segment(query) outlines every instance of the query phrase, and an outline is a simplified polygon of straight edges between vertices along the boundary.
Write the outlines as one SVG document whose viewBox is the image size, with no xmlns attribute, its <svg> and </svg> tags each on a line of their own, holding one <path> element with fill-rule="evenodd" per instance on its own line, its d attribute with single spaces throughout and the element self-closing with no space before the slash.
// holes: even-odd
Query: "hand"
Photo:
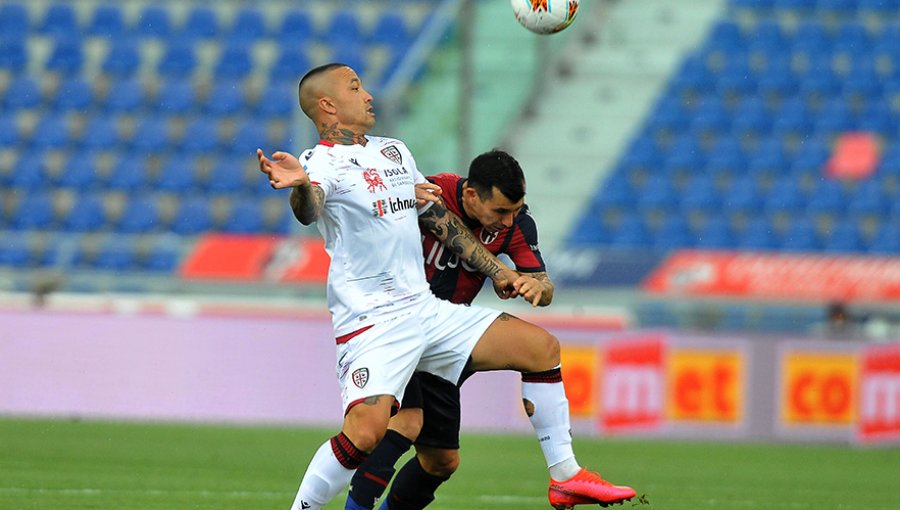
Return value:
<svg viewBox="0 0 900 510">
<path fill-rule="evenodd" d="M 526 275 L 520 275 L 512 284 L 515 291 L 534 307 L 537 307 L 543 295 L 545 289 L 543 283 L 532 276 Z"/>
<path fill-rule="evenodd" d="M 437 203 L 441 203 L 442 188 L 436 184 L 428 182 L 429 183 L 420 183 L 415 185 L 415 191 L 417 202 L 416 204 L 417 208 L 421 208 L 429 202 Z"/>
<path fill-rule="evenodd" d="M 518 293 L 513 284 L 517 281 L 520 275 L 516 271 L 506 268 L 496 274 L 492 279 L 493 286 L 496 294 L 500 299 L 508 299 L 517 297 Z"/>
<path fill-rule="evenodd" d="M 296 157 L 289 153 L 279 151 L 272 154 L 272 159 L 267 158 L 261 149 L 257 149 L 257 155 L 259 162 L 260 171 L 266 174 L 269 180 L 270 185 L 275 189 L 280 189 L 296 187 L 306 185 L 310 183 L 309 178 L 299 161 Z"/>
</svg>

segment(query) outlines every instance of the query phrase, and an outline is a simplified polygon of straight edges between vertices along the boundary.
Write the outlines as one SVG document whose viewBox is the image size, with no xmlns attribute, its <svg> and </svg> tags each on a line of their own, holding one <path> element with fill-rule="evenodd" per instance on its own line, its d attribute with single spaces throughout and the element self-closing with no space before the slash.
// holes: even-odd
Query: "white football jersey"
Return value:
<svg viewBox="0 0 900 510">
<path fill-rule="evenodd" d="M 377 322 L 377 318 L 397 312 L 410 303 L 431 294 L 425 276 L 418 216 L 427 206 L 417 211 L 414 184 L 426 182 L 405 143 L 395 139 L 369 136 L 367 145 L 339 145 L 321 141 L 313 148 L 303 152 L 299 158 L 312 183 L 321 187 L 325 196 L 323 210 L 317 224 L 325 240 L 325 247 L 331 259 L 327 284 L 328 306 L 332 315 L 335 335 L 340 336 Z"/>
</svg>

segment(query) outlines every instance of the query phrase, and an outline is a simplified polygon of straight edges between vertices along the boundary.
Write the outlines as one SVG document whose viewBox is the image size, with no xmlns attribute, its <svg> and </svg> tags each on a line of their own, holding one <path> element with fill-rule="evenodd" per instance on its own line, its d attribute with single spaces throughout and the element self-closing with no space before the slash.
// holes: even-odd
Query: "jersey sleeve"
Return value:
<svg viewBox="0 0 900 510">
<path fill-rule="evenodd" d="M 303 152 L 299 159 L 310 180 L 312 185 L 320 187 L 324 191 L 324 195 L 327 199 L 334 187 L 334 183 L 320 162 L 321 160 L 315 157 L 314 149 L 310 149 Z"/>
<path fill-rule="evenodd" d="M 546 268 L 538 244 L 538 234 L 537 225 L 534 219 L 528 211 L 524 211 L 517 216 L 515 224 L 510 235 L 509 243 L 503 252 L 509 256 L 518 271 L 528 273 L 545 272 Z"/>
</svg>

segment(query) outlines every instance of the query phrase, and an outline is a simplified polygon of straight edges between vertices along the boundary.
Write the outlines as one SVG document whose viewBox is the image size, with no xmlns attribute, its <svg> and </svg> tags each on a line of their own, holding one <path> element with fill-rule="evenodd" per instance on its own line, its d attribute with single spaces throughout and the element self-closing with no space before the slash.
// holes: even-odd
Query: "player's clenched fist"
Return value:
<svg viewBox="0 0 900 510">
<path fill-rule="evenodd" d="M 271 186 L 276 189 L 288 188 L 302 186 L 309 184 L 309 178 L 299 161 L 295 156 L 289 153 L 278 151 L 272 154 L 272 159 L 267 158 L 261 149 L 257 149 L 257 155 L 259 162 L 260 171 L 267 175 Z"/>
</svg>

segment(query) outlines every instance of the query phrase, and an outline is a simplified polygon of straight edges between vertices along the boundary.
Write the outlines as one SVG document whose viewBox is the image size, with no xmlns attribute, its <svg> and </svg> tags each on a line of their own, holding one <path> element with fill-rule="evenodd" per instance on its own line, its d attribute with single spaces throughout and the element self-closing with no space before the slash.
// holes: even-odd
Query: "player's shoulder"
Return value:
<svg viewBox="0 0 900 510">
<path fill-rule="evenodd" d="M 514 223 L 519 229 L 529 233 L 533 232 L 536 233 L 537 227 L 536 221 L 527 204 L 523 204 L 523 205 L 519 212 L 514 219 Z"/>
<path fill-rule="evenodd" d="M 429 176 L 428 175 L 427 179 L 432 182 L 437 184 L 443 188 L 447 188 L 451 186 L 455 186 L 462 178 L 461 176 L 448 172 L 444 172 Z"/>
<path fill-rule="evenodd" d="M 395 138 L 380 136 L 367 135 L 368 143 L 374 147 L 380 149 L 392 146 L 404 151 L 409 151 L 407 145 L 401 140 Z"/>
</svg>

